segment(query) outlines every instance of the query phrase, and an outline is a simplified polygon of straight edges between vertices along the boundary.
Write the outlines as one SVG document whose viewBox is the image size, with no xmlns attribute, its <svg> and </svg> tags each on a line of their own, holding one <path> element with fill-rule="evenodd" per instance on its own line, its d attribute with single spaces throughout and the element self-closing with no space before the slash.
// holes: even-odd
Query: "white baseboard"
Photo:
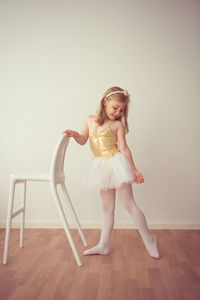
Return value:
<svg viewBox="0 0 200 300">
<path fill-rule="evenodd" d="M 148 224 L 148 228 L 151 229 L 200 229 L 200 224 Z M 34 222 L 27 223 L 29 222 L 25 223 L 25 228 L 38 228 L 54 229 L 59 228 L 63 228 L 62 224 L 60 223 L 50 223 L 44 222 L 46 223 Z M 134 225 L 136 224 L 121 223 L 117 223 L 114 225 L 114 229 L 136 229 L 138 228 Z M 84 229 L 98 229 L 102 228 L 102 224 L 100 223 L 81 223 L 81 227 Z M 19 223 L 12 222 L 12 228 L 20 228 L 20 223 L 18 222 Z M 77 228 L 75 224 L 76 223 L 69 223 L 69 227 L 73 229 Z M 6 228 L 6 223 L 0 223 L 0 228 Z"/>
</svg>

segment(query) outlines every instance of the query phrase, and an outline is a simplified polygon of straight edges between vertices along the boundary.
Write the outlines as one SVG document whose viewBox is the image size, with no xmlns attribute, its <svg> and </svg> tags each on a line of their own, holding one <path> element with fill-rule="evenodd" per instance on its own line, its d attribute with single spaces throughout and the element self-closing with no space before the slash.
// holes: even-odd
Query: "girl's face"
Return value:
<svg viewBox="0 0 200 300">
<path fill-rule="evenodd" d="M 110 120 L 114 120 L 122 116 L 123 116 L 125 107 L 126 107 L 126 104 L 123 103 L 118 100 L 114 99 L 104 99 L 104 108 L 107 116 Z"/>
</svg>

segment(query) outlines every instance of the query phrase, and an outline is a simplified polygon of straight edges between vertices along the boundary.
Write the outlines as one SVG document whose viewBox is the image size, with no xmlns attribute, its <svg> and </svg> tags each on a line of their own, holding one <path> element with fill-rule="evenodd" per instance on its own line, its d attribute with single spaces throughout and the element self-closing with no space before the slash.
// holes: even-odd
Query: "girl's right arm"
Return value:
<svg viewBox="0 0 200 300">
<path fill-rule="evenodd" d="M 80 135 L 77 131 L 75 131 L 68 129 L 63 131 L 62 133 L 64 134 L 66 133 L 69 137 L 73 137 L 76 141 L 78 143 L 81 145 L 87 144 L 85 143 L 87 142 L 89 135 L 89 130 L 88 126 L 89 116 L 88 116 L 85 121 L 82 132 Z"/>
</svg>

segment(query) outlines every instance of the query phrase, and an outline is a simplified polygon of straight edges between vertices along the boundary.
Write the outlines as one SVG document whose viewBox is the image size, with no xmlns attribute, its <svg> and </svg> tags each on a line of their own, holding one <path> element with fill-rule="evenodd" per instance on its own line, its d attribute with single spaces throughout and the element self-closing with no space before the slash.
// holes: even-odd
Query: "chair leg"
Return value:
<svg viewBox="0 0 200 300">
<path fill-rule="evenodd" d="M 22 206 L 24 209 L 21 215 L 21 220 L 20 235 L 20 248 L 22 248 L 23 247 L 24 233 L 25 216 L 25 210 L 26 194 L 26 180 L 22 183 L 24 183 L 24 188 L 23 195 Z"/>
<path fill-rule="evenodd" d="M 57 208 L 61 218 L 62 224 L 63 222 L 64 229 L 66 233 L 68 239 L 74 255 L 77 263 L 80 267 L 82 264 L 82 263 L 80 259 L 79 255 L 72 237 L 71 234 L 66 218 L 61 202 L 59 196 L 56 185 L 50 184 L 53 197 L 56 203 Z"/>
<path fill-rule="evenodd" d="M 7 264 L 8 252 L 9 247 L 10 233 L 11 226 L 12 220 L 12 216 L 14 200 L 15 190 L 15 181 L 11 179 L 10 183 L 9 196 L 8 211 L 7 216 L 6 233 L 5 238 L 4 253 L 3 260 L 3 264 Z"/>
<path fill-rule="evenodd" d="M 84 246 L 88 246 L 88 245 L 83 232 L 77 216 L 73 206 L 67 190 L 65 184 L 66 183 L 61 183 L 61 187 L 65 196 L 66 199 L 70 205 L 71 208 L 75 218 L 79 233 L 81 238 L 84 245 Z"/>
</svg>

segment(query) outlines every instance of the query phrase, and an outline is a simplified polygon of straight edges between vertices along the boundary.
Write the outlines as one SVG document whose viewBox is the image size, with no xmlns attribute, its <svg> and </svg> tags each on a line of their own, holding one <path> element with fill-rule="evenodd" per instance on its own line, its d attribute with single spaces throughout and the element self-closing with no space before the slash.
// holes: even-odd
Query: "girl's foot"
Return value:
<svg viewBox="0 0 200 300">
<path fill-rule="evenodd" d="M 152 241 L 151 241 L 147 243 L 146 241 L 145 245 L 148 252 L 151 257 L 156 258 L 160 258 L 160 257 L 157 245 L 157 238 L 154 234 L 150 234 L 152 235 Z"/>
<path fill-rule="evenodd" d="M 98 245 L 96 246 L 94 246 L 94 247 L 84 251 L 83 254 L 86 255 L 100 254 L 107 255 L 110 253 L 109 247 L 105 247 Z"/>
</svg>

